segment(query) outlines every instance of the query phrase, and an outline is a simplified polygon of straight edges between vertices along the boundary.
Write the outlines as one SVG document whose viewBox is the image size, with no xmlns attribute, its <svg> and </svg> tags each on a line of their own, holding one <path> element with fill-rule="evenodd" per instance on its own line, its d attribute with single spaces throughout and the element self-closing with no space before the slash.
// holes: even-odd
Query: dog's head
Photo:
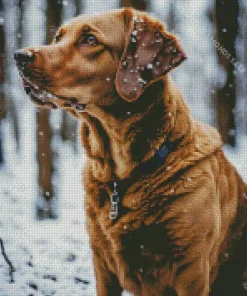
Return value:
<svg viewBox="0 0 247 296">
<path fill-rule="evenodd" d="M 121 9 L 99 15 L 91 16 L 82 15 L 73 19 L 59 29 L 51 45 L 19 50 L 15 53 L 15 58 L 24 83 L 24 88 L 34 102 L 41 106 L 53 108 L 60 107 L 72 110 L 82 111 L 86 105 L 92 103 L 109 105 L 120 97 L 129 102 L 136 100 L 150 84 L 160 79 L 172 69 L 180 64 L 186 57 L 175 36 L 166 32 L 163 25 L 146 14 L 132 9 Z"/>
</svg>

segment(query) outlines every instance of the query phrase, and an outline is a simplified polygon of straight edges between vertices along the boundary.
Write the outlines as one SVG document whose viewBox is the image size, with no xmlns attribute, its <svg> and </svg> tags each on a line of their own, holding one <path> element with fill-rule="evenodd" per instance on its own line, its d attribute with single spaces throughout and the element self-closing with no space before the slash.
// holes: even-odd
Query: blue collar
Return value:
<svg viewBox="0 0 247 296">
<path fill-rule="evenodd" d="M 175 146 L 173 142 L 170 142 L 166 140 L 155 153 L 153 157 L 145 162 L 140 164 L 139 167 L 139 169 L 141 172 L 146 174 L 149 173 L 159 166 L 167 157 L 169 153 L 173 150 L 174 146 Z"/>
<path fill-rule="evenodd" d="M 170 152 L 174 149 L 175 145 L 173 142 L 170 142 L 166 140 L 155 153 L 153 157 L 145 162 L 140 164 L 137 168 L 137 170 L 143 174 L 148 174 L 154 171 L 159 165 L 163 163 Z M 119 205 L 120 199 L 119 194 L 117 188 L 118 185 L 117 182 L 114 182 L 114 190 L 111 196 L 109 218 L 113 220 L 117 219 L 117 218 L 119 214 Z"/>
</svg>

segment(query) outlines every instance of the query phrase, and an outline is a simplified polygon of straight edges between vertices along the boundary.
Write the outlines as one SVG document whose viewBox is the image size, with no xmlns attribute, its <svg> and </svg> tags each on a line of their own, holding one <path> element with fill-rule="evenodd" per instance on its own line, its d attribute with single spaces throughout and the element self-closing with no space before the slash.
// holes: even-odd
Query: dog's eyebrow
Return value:
<svg viewBox="0 0 247 296">
<path fill-rule="evenodd" d="M 85 25 L 84 25 L 82 29 L 82 33 L 83 32 L 87 33 L 91 31 L 91 28 L 89 26 Z"/>
<path fill-rule="evenodd" d="M 101 27 L 101 23 L 95 22 L 89 23 L 91 22 L 78 22 L 78 19 L 71 22 L 65 23 L 61 29 L 63 34 L 65 35 L 70 32 L 73 34 L 74 38 L 78 38 L 83 34 L 89 34 L 91 33 L 95 35 L 100 42 L 109 46 L 111 46 L 111 44 L 110 44 L 106 34 L 104 32 Z M 76 27 L 75 25 L 76 23 Z"/>
<path fill-rule="evenodd" d="M 95 34 L 96 37 L 102 42 L 106 41 L 106 37 L 102 30 L 96 26 L 85 24 L 79 29 L 81 30 L 78 30 L 78 34 L 88 34 L 90 33 Z"/>
<path fill-rule="evenodd" d="M 102 31 L 96 27 L 91 25 L 84 24 L 81 29 L 81 33 L 96 33 L 100 35 L 101 36 L 103 36 L 104 35 Z"/>
</svg>

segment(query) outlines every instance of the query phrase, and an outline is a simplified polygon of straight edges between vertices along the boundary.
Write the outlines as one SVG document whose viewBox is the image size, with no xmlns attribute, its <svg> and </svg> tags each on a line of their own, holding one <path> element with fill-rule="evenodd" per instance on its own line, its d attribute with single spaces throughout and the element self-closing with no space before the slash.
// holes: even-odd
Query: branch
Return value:
<svg viewBox="0 0 247 296">
<path fill-rule="evenodd" d="M 13 283 L 14 282 L 13 273 L 14 273 L 15 269 L 12 264 L 10 260 L 9 260 L 5 251 L 4 244 L 3 245 L 3 241 L 0 237 L 0 243 L 2 254 L 5 260 L 9 267 L 9 273 L 10 279 L 10 283 Z"/>
</svg>

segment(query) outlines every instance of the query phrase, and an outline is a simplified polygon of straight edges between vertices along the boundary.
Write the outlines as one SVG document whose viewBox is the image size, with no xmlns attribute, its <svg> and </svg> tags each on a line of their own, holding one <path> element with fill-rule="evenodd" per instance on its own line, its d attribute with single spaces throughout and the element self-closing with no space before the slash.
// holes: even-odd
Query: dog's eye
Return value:
<svg viewBox="0 0 247 296">
<path fill-rule="evenodd" d="M 88 34 L 89 35 L 84 35 L 81 41 L 81 44 L 89 45 L 91 46 L 95 46 L 99 44 L 97 43 L 99 43 L 97 39 L 94 35 Z"/>
</svg>

